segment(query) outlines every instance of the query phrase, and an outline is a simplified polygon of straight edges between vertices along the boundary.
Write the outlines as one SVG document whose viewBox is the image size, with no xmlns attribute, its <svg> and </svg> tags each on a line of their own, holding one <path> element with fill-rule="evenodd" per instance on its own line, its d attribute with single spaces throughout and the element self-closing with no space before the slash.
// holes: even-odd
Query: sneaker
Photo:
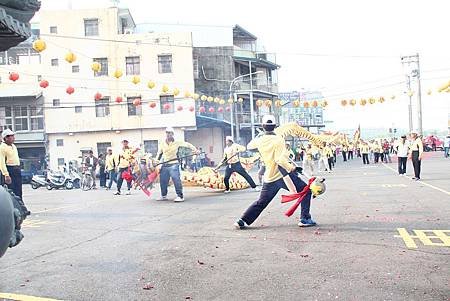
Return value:
<svg viewBox="0 0 450 301">
<path fill-rule="evenodd" d="M 177 196 L 174 200 L 174 202 L 184 202 L 184 198 Z"/>
<path fill-rule="evenodd" d="M 308 219 L 304 219 L 302 218 L 298 224 L 299 227 L 309 227 L 317 225 L 315 224 L 317 223 L 310 218 Z"/>
<path fill-rule="evenodd" d="M 158 201 L 167 201 L 168 200 L 167 196 L 161 196 L 161 197 L 156 200 Z"/>
<path fill-rule="evenodd" d="M 129 189 L 126 193 L 126 195 L 131 195 L 131 191 Z"/>
<path fill-rule="evenodd" d="M 260 192 L 262 190 L 258 187 L 253 188 L 251 189 L 256 192 Z"/>
<path fill-rule="evenodd" d="M 117 191 L 113 194 L 116 195 L 120 195 L 122 193 L 118 191 Z"/>
<path fill-rule="evenodd" d="M 225 189 L 224 194 L 228 194 L 232 191 L 229 190 L 226 190 Z"/>
<path fill-rule="evenodd" d="M 249 226 L 241 219 L 240 219 L 234 223 L 234 227 L 238 230 L 241 230 L 246 228 Z"/>
</svg>

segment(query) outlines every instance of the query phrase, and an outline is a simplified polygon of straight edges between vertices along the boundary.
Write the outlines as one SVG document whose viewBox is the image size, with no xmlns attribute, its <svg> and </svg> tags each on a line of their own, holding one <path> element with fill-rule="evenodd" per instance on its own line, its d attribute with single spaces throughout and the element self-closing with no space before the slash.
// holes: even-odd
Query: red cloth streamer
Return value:
<svg viewBox="0 0 450 301">
<path fill-rule="evenodd" d="M 291 202 L 292 201 L 297 200 L 285 213 L 286 216 L 290 217 L 295 212 L 298 207 L 310 190 L 310 185 L 314 182 L 315 178 L 316 177 L 313 177 L 309 179 L 308 185 L 305 186 L 300 192 L 288 195 L 282 195 L 282 198 L 281 203 Z"/>
<path fill-rule="evenodd" d="M 131 182 L 133 179 L 133 177 L 131 173 L 131 169 L 129 167 L 128 170 L 123 172 L 122 173 L 122 178 L 128 182 Z"/>
</svg>

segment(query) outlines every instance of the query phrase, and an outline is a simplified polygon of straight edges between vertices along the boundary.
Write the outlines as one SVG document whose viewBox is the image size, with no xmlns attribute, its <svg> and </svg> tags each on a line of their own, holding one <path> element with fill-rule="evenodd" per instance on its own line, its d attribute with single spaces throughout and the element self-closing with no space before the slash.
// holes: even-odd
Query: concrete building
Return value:
<svg viewBox="0 0 450 301">
<path fill-rule="evenodd" d="M 7 81 L 7 72 L 16 71 L 21 75 L 20 79 L 14 83 L 7 83 L 9 89 L 15 89 L 24 85 L 42 92 L 42 105 L 33 100 L 32 103 L 44 108 L 46 137 L 42 140 L 49 155 L 50 166 L 54 168 L 71 160 L 77 159 L 84 153 L 92 149 L 96 155 L 105 152 L 107 147 L 119 148 L 121 139 L 127 138 L 133 146 L 139 146 L 154 155 L 157 151 L 158 141 L 165 136 L 164 131 L 166 126 L 174 126 L 177 138 L 184 139 L 187 132 L 196 130 L 196 113 L 188 109 L 194 106 L 193 99 L 184 97 L 184 91 L 194 91 L 192 38 L 190 32 L 164 33 L 135 33 L 135 24 L 129 10 L 113 7 L 105 9 L 52 11 L 43 11 L 38 14 L 40 36 L 47 44 L 47 49 L 39 54 L 37 60 L 32 65 L 20 59 L 17 64 L 9 64 L 7 69 L 2 69 L 0 74 L 3 82 Z M 90 67 L 94 61 L 101 65 L 100 72 L 93 72 Z M 70 63 L 64 59 L 69 52 L 75 54 L 76 60 Z M 46 89 L 39 88 L 39 80 L 46 80 L 50 83 Z M 124 75 L 118 79 L 113 76 L 116 70 L 120 70 Z M 74 88 L 74 93 L 69 95 L 65 90 L 70 86 Z M 138 98 L 142 100 L 142 105 L 136 106 L 132 103 Z M 141 83 L 134 84 L 131 79 L 136 75 Z M 156 86 L 151 90 L 147 84 L 151 80 Z M 161 90 L 165 84 L 170 90 L 162 94 Z M 122 98 L 122 103 L 116 103 L 117 96 Z M 14 131 L 21 132 L 20 128 L 13 126 Z M 148 105 L 153 102 L 157 105 L 153 108 Z M 95 100 L 94 94 L 101 94 Z M 29 113 L 29 119 L 35 116 Z"/>
</svg>

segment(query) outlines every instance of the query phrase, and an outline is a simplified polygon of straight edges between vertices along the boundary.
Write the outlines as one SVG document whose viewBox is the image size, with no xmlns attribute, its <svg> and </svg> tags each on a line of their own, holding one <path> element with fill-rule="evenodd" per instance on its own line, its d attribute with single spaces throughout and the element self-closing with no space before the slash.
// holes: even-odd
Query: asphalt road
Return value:
<svg viewBox="0 0 450 301">
<path fill-rule="evenodd" d="M 334 173 L 324 175 L 327 179 L 327 193 L 312 202 L 312 216 L 320 225 L 312 228 L 297 227 L 298 217 L 287 218 L 283 214 L 289 205 L 281 205 L 278 196 L 249 230 L 236 231 L 231 225 L 259 194 L 249 190 L 234 192 L 228 195 L 202 188 L 185 188 L 185 203 L 157 202 L 158 190 L 150 200 L 137 190 L 130 196 L 114 196 L 108 191 L 54 191 L 25 189 L 25 199 L 33 214 L 24 227 L 25 240 L 16 248 L 10 249 L 0 261 L 0 299 L 31 300 L 29 296 L 68 300 L 358 300 L 450 300 L 450 160 L 442 158 L 442 153 L 434 153 L 424 159 L 422 183 L 395 174 L 396 164 L 363 166 L 359 159 L 344 163 L 340 159 Z M 399 236 L 399 228 L 422 238 Z M 449 230 L 445 232 L 423 232 L 416 230 Z M 442 235 L 438 238 L 426 239 L 431 235 Z M 413 170 L 408 161 L 408 173 Z"/>
</svg>

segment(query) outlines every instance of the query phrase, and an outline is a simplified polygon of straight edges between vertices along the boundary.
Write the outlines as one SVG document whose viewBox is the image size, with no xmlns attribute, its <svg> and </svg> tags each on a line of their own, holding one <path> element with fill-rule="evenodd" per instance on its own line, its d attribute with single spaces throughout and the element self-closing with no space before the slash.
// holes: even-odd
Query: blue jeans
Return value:
<svg viewBox="0 0 450 301">
<path fill-rule="evenodd" d="M 169 180 L 172 179 L 172 180 L 174 184 L 176 193 L 178 197 L 183 198 L 182 184 L 180 176 L 180 168 L 179 164 L 172 164 L 170 165 L 163 165 L 160 172 L 160 180 L 161 196 L 167 196 Z"/>
<path fill-rule="evenodd" d="M 445 158 L 448 158 L 449 156 L 449 147 L 444 147 L 444 154 Z"/>
<path fill-rule="evenodd" d="M 264 183 L 261 191 L 259 199 L 252 204 L 246 211 L 241 218 L 247 225 L 251 225 L 273 199 L 277 194 L 279 190 L 283 188 L 283 189 L 287 190 L 287 187 L 282 178 L 281 179 L 268 183 Z M 311 218 L 310 212 L 310 208 L 311 192 L 308 192 L 304 199 L 301 203 L 301 211 L 300 218 L 308 219 Z M 292 173 L 289 175 L 292 180 L 297 190 L 297 191 L 301 191 L 306 185 L 296 174 Z"/>
<path fill-rule="evenodd" d="M 117 173 L 113 170 L 108 172 L 109 174 L 109 181 L 107 186 L 109 190 L 112 186 L 113 181 L 114 182 L 117 183 Z"/>
</svg>

